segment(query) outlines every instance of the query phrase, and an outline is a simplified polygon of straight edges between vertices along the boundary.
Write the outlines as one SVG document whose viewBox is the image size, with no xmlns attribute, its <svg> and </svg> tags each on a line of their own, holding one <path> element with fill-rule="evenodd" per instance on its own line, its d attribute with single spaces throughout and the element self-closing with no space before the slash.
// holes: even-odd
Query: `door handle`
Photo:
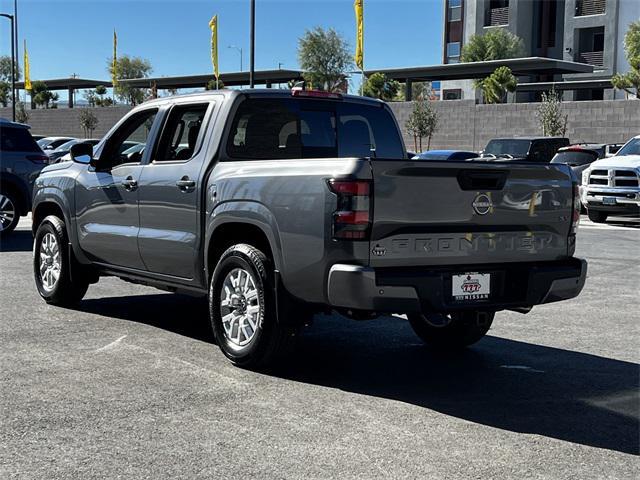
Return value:
<svg viewBox="0 0 640 480">
<path fill-rule="evenodd" d="M 125 190 L 129 191 L 133 191 L 137 189 L 138 185 L 138 182 L 131 176 L 129 176 L 123 180 L 122 184 Z"/>
<path fill-rule="evenodd" d="M 194 180 L 190 180 L 188 176 L 183 176 L 181 179 L 176 182 L 176 186 L 182 191 L 187 191 L 191 190 L 195 188 L 196 183 Z"/>
</svg>

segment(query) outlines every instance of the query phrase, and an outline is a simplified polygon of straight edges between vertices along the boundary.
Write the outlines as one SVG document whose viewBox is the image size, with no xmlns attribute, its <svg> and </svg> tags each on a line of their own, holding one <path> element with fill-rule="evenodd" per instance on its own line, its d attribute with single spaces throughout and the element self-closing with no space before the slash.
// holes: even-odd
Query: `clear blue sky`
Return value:
<svg viewBox="0 0 640 480">
<path fill-rule="evenodd" d="M 20 44 L 26 37 L 30 58 L 32 79 L 61 78 L 76 73 L 84 78 L 107 79 L 106 61 L 112 54 L 112 31 L 117 29 L 119 53 L 142 57 L 150 60 L 154 68 L 153 75 L 162 76 L 205 73 L 211 71 L 208 21 L 216 13 L 219 17 L 220 68 L 222 72 L 239 70 L 239 53 L 226 45 L 242 46 L 244 50 L 244 69 L 248 69 L 249 51 L 249 0 L 75 0 L 18 0 Z M 365 0 L 365 68 L 375 68 L 419 65 L 441 63 L 443 2 L 439 0 Z M 315 26 L 334 27 L 353 46 L 355 42 L 355 24 L 352 0 L 256 0 L 256 69 L 276 68 L 279 61 L 287 68 L 297 68 L 297 40 L 306 30 Z M 0 54 L 10 54 L 8 19 L 0 22 Z M 9 13 L 13 12 L 13 0 L 0 0 L 0 11 Z"/>
</svg>

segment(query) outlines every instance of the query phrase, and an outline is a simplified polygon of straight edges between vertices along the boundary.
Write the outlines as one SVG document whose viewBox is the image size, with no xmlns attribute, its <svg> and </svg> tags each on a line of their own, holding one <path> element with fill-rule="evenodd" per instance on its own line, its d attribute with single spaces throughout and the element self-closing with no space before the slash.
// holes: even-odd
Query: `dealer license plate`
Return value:
<svg viewBox="0 0 640 480">
<path fill-rule="evenodd" d="M 469 273 L 452 275 L 452 295 L 453 299 L 459 301 L 488 299 L 490 294 L 491 282 L 490 283 L 491 275 L 489 274 Z"/>
</svg>

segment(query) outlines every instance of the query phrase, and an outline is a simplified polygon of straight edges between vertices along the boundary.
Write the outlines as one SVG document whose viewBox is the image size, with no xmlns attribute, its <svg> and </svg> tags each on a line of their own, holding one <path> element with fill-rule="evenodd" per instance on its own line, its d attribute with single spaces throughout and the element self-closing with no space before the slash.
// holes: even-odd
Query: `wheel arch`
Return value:
<svg viewBox="0 0 640 480">
<path fill-rule="evenodd" d="M 217 261 L 225 250 L 233 245 L 241 243 L 246 243 L 251 245 L 262 251 L 273 260 L 275 268 L 278 269 L 280 265 L 280 261 L 277 248 L 274 248 L 273 241 L 270 237 L 265 228 L 257 223 L 246 219 L 244 220 L 231 220 L 219 222 L 210 229 L 207 239 L 205 254 L 205 273 L 208 282 L 210 279 Z"/>
</svg>

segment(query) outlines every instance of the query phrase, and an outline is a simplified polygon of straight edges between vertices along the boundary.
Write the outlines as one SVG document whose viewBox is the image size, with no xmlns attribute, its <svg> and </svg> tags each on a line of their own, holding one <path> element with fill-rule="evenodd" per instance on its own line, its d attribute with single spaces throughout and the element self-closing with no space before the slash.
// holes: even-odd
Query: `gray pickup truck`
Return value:
<svg viewBox="0 0 640 480">
<path fill-rule="evenodd" d="M 496 312 L 507 309 L 525 313 L 535 305 L 577 297 L 585 282 L 586 262 L 573 257 L 580 206 L 577 182 L 568 166 L 502 162 L 429 162 L 408 159 L 394 116 L 386 104 L 376 100 L 311 91 L 230 90 L 153 100 L 132 110 L 94 147 L 80 143 L 71 149 L 72 161 L 46 167 L 37 180 L 33 199 L 34 271 L 38 292 L 48 303 L 62 305 L 80 301 L 91 283 L 106 275 L 171 291 L 208 295 L 212 328 L 221 351 L 236 365 L 253 368 L 265 367 L 283 354 L 300 327 L 314 314 L 334 310 L 356 319 L 372 318 L 381 313 L 405 313 L 418 336 L 436 348 L 455 348 L 476 342 L 488 331 Z M 133 153 L 118 153 L 126 140 L 145 144 Z"/>
</svg>

